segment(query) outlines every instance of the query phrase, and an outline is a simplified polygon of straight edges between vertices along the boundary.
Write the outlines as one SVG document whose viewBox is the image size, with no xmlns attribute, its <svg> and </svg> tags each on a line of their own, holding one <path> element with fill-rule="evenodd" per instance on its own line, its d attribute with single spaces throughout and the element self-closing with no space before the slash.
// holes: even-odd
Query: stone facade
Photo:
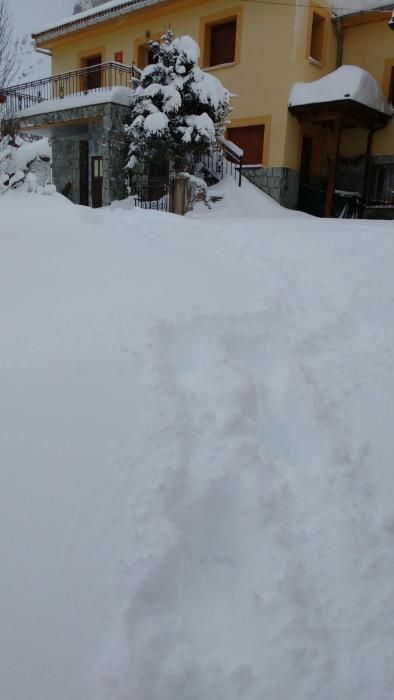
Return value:
<svg viewBox="0 0 394 700">
<path fill-rule="evenodd" d="M 244 176 L 257 187 L 269 195 L 279 203 L 284 206 L 291 209 L 296 209 L 297 207 L 299 184 L 299 173 L 295 170 L 282 167 L 273 167 L 267 168 L 259 166 L 255 167 L 244 166 L 242 170 Z"/>
<path fill-rule="evenodd" d="M 36 133 L 42 132 L 50 135 L 53 151 L 52 162 L 53 182 L 60 193 L 64 193 L 75 203 L 80 203 L 80 141 L 88 141 L 89 173 L 89 204 L 92 205 L 92 187 L 91 158 L 100 155 L 103 159 L 103 181 L 102 202 L 104 206 L 117 199 L 126 197 L 126 173 L 124 169 L 127 150 L 124 135 L 123 125 L 129 113 L 129 108 L 115 103 L 105 103 L 86 106 L 31 116 L 22 120 L 19 125 L 20 131 Z"/>
</svg>

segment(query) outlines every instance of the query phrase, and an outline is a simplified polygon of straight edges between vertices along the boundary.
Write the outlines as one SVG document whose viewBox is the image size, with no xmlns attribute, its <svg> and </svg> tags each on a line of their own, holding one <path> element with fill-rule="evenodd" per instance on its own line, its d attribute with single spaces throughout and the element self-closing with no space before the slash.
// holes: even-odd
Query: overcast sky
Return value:
<svg viewBox="0 0 394 700">
<path fill-rule="evenodd" d="M 74 4 L 73 0 L 10 0 L 9 5 L 14 15 L 15 23 L 15 28 L 18 35 L 33 32 L 40 29 L 40 26 L 45 26 L 54 21 L 59 20 L 72 14 Z"/>
</svg>

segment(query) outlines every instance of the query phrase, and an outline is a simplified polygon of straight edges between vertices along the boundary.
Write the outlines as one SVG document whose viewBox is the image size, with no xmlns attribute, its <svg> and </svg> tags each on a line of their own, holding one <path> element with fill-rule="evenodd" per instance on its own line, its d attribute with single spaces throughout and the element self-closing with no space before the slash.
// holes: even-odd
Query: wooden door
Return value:
<svg viewBox="0 0 394 700">
<path fill-rule="evenodd" d="M 88 141 L 80 141 L 80 156 L 79 160 L 80 168 L 80 204 L 87 206 L 89 205 L 89 172 L 88 149 Z"/>
<path fill-rule="evenodd" d="M 100 66 L 102 62 L 101 55 L 97 55 L 86 60 L 87 73 L 86 82 L 87 90 L 94 90 L 102 88 L 102 72 L 99 66 Z"/>
<path fill-rule="evenodd" d="M 243 162 L 244 165 L 261 165 L 263 159 L 264 137 L 264 125 L 237 127 L 228 129 L 228 139 L 234 143 L 244 151 Z"/>
<path fill-rule="evenodd" d="M 99 208 L 103 206 L 102 189 L 103 191 L 103 160 L 102 156 L 92 157 L 92 186 L 91 184 L 92 192 L 92 208 Z"/>
</svg>

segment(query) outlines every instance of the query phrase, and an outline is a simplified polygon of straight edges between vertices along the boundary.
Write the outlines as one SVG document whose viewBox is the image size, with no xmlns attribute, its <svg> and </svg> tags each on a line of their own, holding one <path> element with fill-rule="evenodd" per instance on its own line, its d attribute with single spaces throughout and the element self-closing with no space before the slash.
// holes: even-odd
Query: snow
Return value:
<svg viewBox="0 0 394 700">
<path fill-rule="evenodd" d="M 196 132 L 196 142 L 201 138 L 206 138 L 210 142 L 214 142 L 216 135 L 214 123 L 207 113 L 204 113 L 200 115 L 190 115 L 185 118 L 186 127 L 182 128 L 183 132 L 183 141 L 188 144 L 192 139 L 192 134 Z"/>
<path fill-rule="evenodd" d="M 36 141 L 20 143 L 18 148 L 14 148 L 10 147 L 11 154 L 9 159 L 7 159 L 7 173 L 13 173 L 17 170 L 25 171 L 27 167 L 34 159 L 39 157 L 49 159 L 51 158 L 51 149 L 47 137 Z M 0 163 L 2 159 L 2 153 L 0 150 Z"/>
<path fill-rule="evenodd" d="M 67 97 L 61 99 L 45 100 L 33 106 L 23 110 L 18 113 L 18 118 L 22 119 L 31 116 L 81 107 L 107 103 L 114 103 L 125 106 L 129 105 L 132 92 L 132 88 L 120 87 L 104 88 L 98 90 L 91 90 L 87 93 L 83 92 Z"/>
<path fill-rule="evenodd" d="M 179 52 L 184 53 L 188 60 L 193 64 L 198 64 L 200 57 L 200 49 L 198 45 L 194 39 L 187 35 L 186 35 L 175 38 L 173 42 L 174 48 Z"/>
<path fill-rule="evenodd" d="M 242 158 L 244 154 L 244 153 L 243 149 L 242 149 L 233 142 L 227 139 L 222 138 L 224 139 L 220 139 L 224 146 L 226 146 L 232 153 L 240 158 Z"/>
<path fill-rule="evenodd" d="M 144 121 L 144 127 L 145 131 L 149 134 L 154 134 L 158 135 L 161 134 L 168 129 L 168 125 L 169 121 L 167 116 L 162 112 L 157 112 L 147 116 Z"/>
<path fill-rule="evenodd" d="M 284 210 L 256 189 L 226 181 L 217 187 L 226 197 L 209 212 L 204 207 L 185 218 L 117 206 L 98 211 L 72 205 L 59 195 L 48 197 L 16 191 L 0 197 L 0 480 L 0 562 L 0 697 L 5 700 L 131 699 L 256 700 L 393 700 L 394 472 L 392 468 L 392 418 L 394 410 L 394 241 L 391 222 L 321 220 Z"/>
<path fill-rule="evenodd" d="M 356 66 L 345 65 L 318 80 L 307 83 L 301 82 L 294 84 L 290 93 L 289 106 L 295 106 L 329 102 L 340 100 L 352 100 L 385 114 L 391 114 L 390 108 L 385 101 L 380 85 L 370 73 Z"/>
<path fill-rule="evenodd" d="M 222 85 L 221 81 L 211 74 L 201 70 L 197 66 L 194 70 L 194 75 L 195 79 L 191 86 L 194 93 L 199 97 L 200 101 L 206 103 L 208 102 L 212 104 L 214 108 L 217 108 L 220 103 L 224 101 L 229 101 L 230 96 L 228 90 Z"/>
</svg>

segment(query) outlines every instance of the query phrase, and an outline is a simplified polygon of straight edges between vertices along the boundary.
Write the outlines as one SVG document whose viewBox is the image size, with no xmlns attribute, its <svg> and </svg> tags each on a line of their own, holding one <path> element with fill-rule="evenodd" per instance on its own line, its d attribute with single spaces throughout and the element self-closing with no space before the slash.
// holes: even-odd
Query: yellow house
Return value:
<svg viewBox="0 0 394 700">
<path fill-rule="evenodd" d="M 337 100 L 336 111 L 324 101 L 288 104 L 294 83 L 316 83 L 344 64 L 359 66 L 379 84 L 389 102 L 393 99 L 394 36 L 388 28 L 391 10 L 353 14 L 335 18 L 321 2 L 289 3 L 277 0 L 113 0 L 46 28 L 34 35 L 37 49 L 51 54 L 52 76 L 48 80 L 15 87 L 9 91 L 9 98 L 19 115 L 21 129 L 51 134 L 53 146 L 53 168 L 55 185 L 75 202 L 100 206 L 123 194 L 123 122 L 128 109 L 125 94 L 120 88 L 128 86 L 132 76 L 149 62 L 148 39 L 158 39 L 169 25 L 177 35 L 190 35 L 200 44 L 202 68 L 214 73 L 234 95 L 228 139 L 244 150 L 243 174 L 284 205 L 293 208 L 300 207 L 331 215 L 339 190 L 360 193 L 357 206 L 373 204 L 389 212 L 390 179 L 394 161 L 393 127 L 387 106 L 356 104 L 350 91 Z M 379 186 L 385 202 L 378 204 Z M 375 199 L 369 199 L 374 186 Z"/>
</svg>

